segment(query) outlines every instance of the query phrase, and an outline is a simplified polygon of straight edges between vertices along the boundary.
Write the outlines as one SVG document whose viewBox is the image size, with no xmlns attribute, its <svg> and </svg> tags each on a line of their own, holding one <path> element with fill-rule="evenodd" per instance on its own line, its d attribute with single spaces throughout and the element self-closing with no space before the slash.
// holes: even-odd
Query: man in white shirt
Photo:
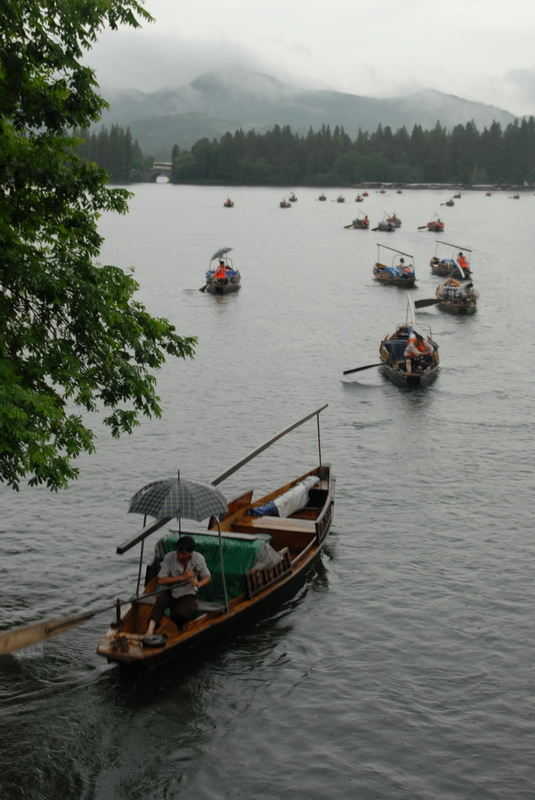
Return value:
<svg viewBox="0 0 535 800">
<path fill-rule="evenodd" d="M 170 608 L 170 617 L 179 629 L 188 621 L 188 613 L 197 606 L 196 598 L 199 589 L 211 581 L 211 575 L 203 555 L 195 551 L 195 542 L 191 536 L 183 536 L 177 541 L 176 550 L 165 555 L 161 563 L 157 579 L 159 585 L 164 588 L 158 595 L 149 619 L 146 635 L 152 635 L 160 623 L 166 608 Z M 164 589 L 169 585 L 173 585 L 172 589 Z"/>
</svg>

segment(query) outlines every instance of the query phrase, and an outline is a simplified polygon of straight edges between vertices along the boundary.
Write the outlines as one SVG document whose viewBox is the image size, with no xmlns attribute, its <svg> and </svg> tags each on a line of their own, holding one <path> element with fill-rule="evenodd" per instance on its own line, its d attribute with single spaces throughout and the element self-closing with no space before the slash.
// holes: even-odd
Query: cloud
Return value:
<svg viewBox="0 0 535 800">
<path fill-rule="evenodd" d="M 146 31 L 140 36 L 138 31 L 106 31 L 100 38 L 99 42 L 86 57 L 86 63 L 95 70 L 99 85 L 104 88 L 137 89 L 148 92 L 167 87 L 176 87 L 186 85 L 203 73 L 219 69 L 227 63 L 241 63 L 249 69 L 263 70 L 263 62 L 252 50 L 222 39 L 218 41 L 193 41 L 178 37 Z"/>
</svg>

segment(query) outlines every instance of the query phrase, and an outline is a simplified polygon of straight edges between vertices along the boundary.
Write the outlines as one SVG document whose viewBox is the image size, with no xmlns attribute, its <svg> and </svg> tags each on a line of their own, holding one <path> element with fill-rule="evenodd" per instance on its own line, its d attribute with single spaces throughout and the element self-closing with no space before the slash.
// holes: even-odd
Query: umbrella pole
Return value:
<svg viewBox="0 0 535 800">
<path fill-rule="evenodd" d="M 317 417 L 317 431 L 318 439 L 319 461 L 319 465 L 321 468 L 322 463 L 321 456 L 321 446 L 320 425 L 320 421 L 319 414 L 318 412 L 316 419 Z"/>
<path fill-rule="evenodd" d="M 141 542 L 140 558 L 139 562 L 138 575 L 136 591 L 136 595 L 140 595 L 139 594 L 141 579 L 142 566 L 144 553 L 144 538 Z M 145 515 L 144 517 L 143 528 L 146 524 L 147 515 Z"/>
<path fill-rule="evenodd" d="M 216 518 L 218 533 L 219 545 L 220 565 L 221 575 L 224 595 L 225 605 L 225 611 L 229 611 L 228 601 L 228 597 L 226 585 L 224 566 L 223 550 L 222 543 L 222 537 L 220 523 L 219 518 Z"/>
</svg>

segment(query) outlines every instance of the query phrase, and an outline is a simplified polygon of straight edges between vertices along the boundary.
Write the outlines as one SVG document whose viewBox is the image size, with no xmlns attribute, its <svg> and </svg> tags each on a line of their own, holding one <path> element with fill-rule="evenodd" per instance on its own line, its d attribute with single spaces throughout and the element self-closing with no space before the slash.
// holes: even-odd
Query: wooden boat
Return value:
<svg viewBox="0 0 535 800">
<path fill-rule="evenodd" d="M 396 228 L 397 228 L 401 227 L 402 223 L 395 213 L 394 213 L 389 216 L 386 217 L 386 222 L 391 224 L 392 225 Z"/>
<path fill-rule="evenodd" d="M 325 194 L 322 193 L 318 198 L 319 201 L 326 201 L 327 199 L 325 195 Z"/>
<path fill-rule="evenodd" d="M 377 226 L 372 230 L 376 231 L 378 230 L 382 232 L 395 232 L 396 226 L 390 222 L 384 219 L 377 224 Z"/>
<path fill-rule="evenodd" d="M 450 199 L 447 200 L 443 205 L 450 207 L 454 206 L 455 205 L 454 200 L 450 198 Z"/>
<path fill-rule="evenodd" d="M 345 202 L 345 198 L 341 195 L 339 195 L 336 201 L 336 202 L 340 203 L 344 203 Z"/>
<path fill-rule="evenodd" d="M 233 249 L 228 247 L 219 249 L 210 259 L 209 268 L 205 274 L 206 280 L 206 284 L 201 290 L 213 294 L 227 294 L 237 291 L 241 285 L 241 276 L 239 271 L 234 268 L 232 261 L 227 254 Z M 212 261 L 219 260 L 218 266 L 212 266 Z"/>
<path fill-rule="evenodd" d="M 387 378 L 398 385 L 411 387 L 416 386 L 426 386 L 438 375 L 439 362 L 438 345 L 433 341 L 430 326 L 419 326 L 425 329 L 424 334 L 416 332 L 414 318 L 414 306 L 408 298 L 408 310 L 406 322 L 398 324 L 394 333 L 384 337 L 380 344 L 379 351 L 383 372 Z M 405 350 L 413 336 L 420 336 L 429 348 L 429 354 L 422 355 L 417 366 L 412 359 L 411 370 L 407 371 L 407 359 L 405 355 Z"/>
<path fill-rule="evenodd" d="M 485 194 L 485 196 L 489 197 L 492 196 L 492 192 L 488 191 Z"/>
<path fill-rule="evenodd" d="M 413 288 L 416 282 L 413 256 L 382 244 L 378 244 L 378 259 L 373 268 L 373 275 L 376 280 L 385 285 L 392 285 L 404 288 Z M 381 248 L 392 251 L 397 254 L 392 257 L 392 264 L 389 266 L 381 262 Z M 412 263 L 406 263 L 404 257 L 412 259 Z"/>
<path fill-rule="evenodd" d="M 226 207 L 231 208 L 229 207 L 234 207 L 234 202 L 229 198 L 227 198 L 223 205 Z"/>
<path fill-rule="evenodd" d="M 364 197 L 368 197 L 369 195 L 367 191 L 364 191 L 362 196 Z"/>
<path fill-rule="evenodd" d="M 289 208 L 291 207 L 291 203 L 285 198 L 279 202 L 281 203 L 279 204 L 281 208 Z"/>
<path fill-rule="evenodd" d="M 437 214 L 433 219 L 433 220 L 429 221 L 426 226 L 428 231 L 433 232 L 442 232 L 444 229 L 444 223 Z"/>
<path fill-rule="evenodd" d="M 469 281 L 462 282 L 452 277 L 449 277 L 437 287 L 435 294 L 437 299 L 437 303 L 438 308 L 449 313 L 460 315 L 467 315 L 474 314 L 477 309 L 477 294 L 473 288 L 473 284 Z"/>
<path fill-rule="evenodd" d="M 361 195 L 357 195 L 355 199 L 355 202 L 363 202 L 364 200 L 364 199 Z"/>
<path fill-rule="evenodd" d="M 365 215 L 360 211 L 360 216 L 354 219 L 350 225 L 344 226 L 347 228 L 352 228 L 356 229 L 365 230 L 369 229 L 369 220 L 367 215 Z"/>
<path fill-rule="evenodd" d="M 455 194 L 454 193 L 453 198 L 458 199 L 462 198 L 461 197 L 461 193 L 459 192 Z"/>
<path fill-rule="evenodd" d="M 472 251 L 468 248 L 455 245 L 439 241 L 436 241 L 435 254 L 430 261 L 431 271 L 437 275 L 447 277 L 454 277 L 463 279 L 471 277 L 471 268 L 470 263 Z M 444 248 L 451 248 L 449 255 L 445 255 Z"/>
<path fill-rule="evenodd" d="M 212 579 L 200 592 L 197 607 L 191 614 L 191 619 L 179 630 L 168 617 L 163 618 L 155 636 L 145 636 L 156 589 L 159 564 L 164 554 L 176 548 L 177 537 L 186 533 L 171 530 L 157 543 L 154 556 L 147 567 L 144 591 L 136 594 L 124 606 L 118 601 L 116 616 L 97 647 L 97 654 L 121 665 L 150 667 L 190 650 L 231 625 L 243 621 L 253 610 L 262 608 L 298 583 L 321 554 L 333 518 L 335 481 L 329 464 L 322 464 L 319 431 L 319 415 L 326 405 L 293 424 L 211 482 L 215 486 L 280 438 L 313 417 L 317 417 L 320 464 L 254 502 L 250 490 L 227 504 L 227 512 L 219 519 L 211 517 L 206 532 L 188 534 L 195 540 L 195 549 L 205 556 Z M 125 553 L 171 520 L 167 518 L 155 522 L 116 549 L 119 554 Z M 286 516 L 272 515 L 277 510 L 282 511 Z"/>
<path fill-rule="evenodd" d="M 289 201 L 292 202 L 297 202 L 298 199 L 296 195 L 292 192 L 290 196 L 289 197 Z"/>
</svg>

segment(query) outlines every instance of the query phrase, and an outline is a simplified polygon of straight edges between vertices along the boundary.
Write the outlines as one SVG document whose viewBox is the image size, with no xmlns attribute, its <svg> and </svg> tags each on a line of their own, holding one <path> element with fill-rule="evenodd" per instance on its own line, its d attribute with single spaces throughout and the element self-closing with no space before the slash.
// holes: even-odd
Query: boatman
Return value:
<svg viewBox="0 0 535 800">
<path fill-rule="evenodd" d="M 224 280 L 226 277 L 226 266 L 224 261 L 220 259 L 218 265 L 215 270 L 215 279 L 218 280 Z"/>
<path fill-rule="evenodd" d="M 462 252 L 459 252 L 457 260 L 457 262 L 463 271 L 467 270 L 469 265 L 467 260 L 464 256 Z"/>
<path fill-rule="evenodd" d="M 434 352 L 434 348 L 430 343 L 426 342 L 422 336 L 418 333 L 414 332 L 409 341 L 404 351 L 404 355 L 406 359 L 406 370 L 409 374 L 413 371 L 413 367 L 420 371 L 423 365 L 424 356 L 429 356 Z"/>
<path fill-rule="evenodd" d="M 198 590 L 211 581 L 211 575 L 203 555 L 195 550 L 195 542 L 192 536 L 183 536 L 177 540 L 176 551 L 166 554 L 161 563 L 157 579 L 159 586 L 164 588 L 158 594 L 150 616 L 146 636 L 152 635 L 160 623 L 166 608 L 170 608 L 170 616 L 178 629 L 182 628 L 187 621 L 189 612 L 196 608 Z M 165 587 L 174 583 L 174 588 L 165 590 Z"/>
</svg>

